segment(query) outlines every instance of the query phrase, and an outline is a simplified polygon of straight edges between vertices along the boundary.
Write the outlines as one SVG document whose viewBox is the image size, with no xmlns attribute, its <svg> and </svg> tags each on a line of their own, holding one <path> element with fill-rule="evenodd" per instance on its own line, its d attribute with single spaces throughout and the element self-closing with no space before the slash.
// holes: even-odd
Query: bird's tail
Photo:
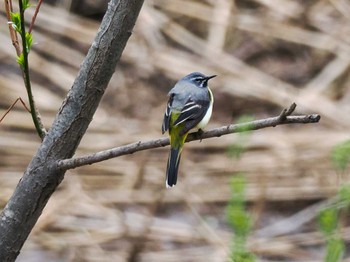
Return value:
<svg viewBox="0 0 350 262">
<path fill-rule="evenodd" d="M 170 152 L 167 165 L 166 180 L 166 186 L 167 188 L 172 187 L 175 185 L 176 185 L 177 179 L 178 170 L 180 162 L 181 156 L 181 147 L 177 148 L 173 148 L 173 146 L 170 151 Z"/>
</svg>

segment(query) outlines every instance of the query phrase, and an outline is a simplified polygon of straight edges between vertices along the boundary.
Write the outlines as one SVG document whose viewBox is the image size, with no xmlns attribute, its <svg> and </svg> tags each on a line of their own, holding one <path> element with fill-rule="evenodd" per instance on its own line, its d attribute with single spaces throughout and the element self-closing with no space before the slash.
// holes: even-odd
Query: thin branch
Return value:
<svg viewBox="0 0 350 262">
<path fill-rule="evenodd" d="M 13 10 L 12 5 L 12 0 L 4 0 L 5 6 L 9 27 L 10 35 L 12 42 L 13 46 L 15 47 L 17 56 L 19 57 L 23 51 L 24 64 L 21 67 L 24 82 L 27 92 L 30 108 L 30 112 L 37 132 L 42 141 L 46 133 L 46 131 L 42 123 L 40 115 L 38 110 L 36 107 L 34 98 L 32 92 L 29 72 L 28 53 L 26 40 L 26 36 L 24 18 L 24 13 L 23 2 L 19 0 L 19 5 L 21 21 L 21 29 L 22 47 L 22 51 L 19 43 L 17 33 L 14 29 L 11 20 L 11 14 Z M 38 5 L 34 16 L 32 20 L 30 31 L 31 31 L 33 25 L 37 14 L 41 4 L 41 0 Z M 7 115 L 9 111 L 7 111 L 1 120 Z M 22 100 L 21 99 L 22 104 L 26 107 Z M 11 106 L 9 110 L 13 109 Z"/>
<path fill-rule="evenodd" d="M 36 9 L 31 21 L 28 32 L 31 33 L 35 22 L 36 18 L 41 6 L 43 0 L 39 0 L 38 5 L 37 3 Z"/>
<path fill-rule="evenodd" d="M 23 74 L 24 82 L 27 92 L 30 108 L 31 116 L 37 132 L 42 141 L 46 133 L 46 131 L 42 123 L 40 115 L 37 108 L 35 104 L 34 95 L 33 97 L 32 91 L 29 71 L 28 52 L 26 40 L 26 35 L 24 19 L 24 11 L 23 2 L 19 0 L 19 6 L 21 21 L 21 27 L 22 49 L 24 61 L 24 62 L 22 70 Z"/>
<path fill-rule="evenodd" d="M 285 116 L 290 116 L 295 110 L 297 105 L 295 104 L 297 103 L 292 103 L 291 105 L 287 110 L 285 114 L 287 115 Z"/>
<path fill-rule="evenodd" d="M 292 103 L 290 107 L 287 110 L 286 108 L 282 110 L 282 111 L 279 116 L 280 120 L 282 120 L 286 119 L 286 117 L 291 115 L 294 111 L 296 107 L 296 103 Z"/>
<path fill-rule="evenodd" d="M 16 51 L 17 56 L 19 56 L 21 54 L 21 50 L 18 39 L 17 33 L 13 27 L 11 17 L 11 12 L 13 11 L 12 6 L 12 1 L 10 0 L 4 0 L 5 5 L 5 9 L 7 17 L 9 28 L 10 35 L 12 42 L 13 45 Z"/>
<path fill-rule="evenodd" d="M 30 113 L 30 109 L 28 108 L 24 102 L 21 97 L 18 97 L 11 105 L 6 111 L 2 117 L 0 119 L 0 124 L 6 116 L 12 109 L 18 101 L 20 101 L 25 109 Z"/>
<path fill-rule="evenodd" d="M 284 109 L 279 116 L 237 124 L 233 124 L 213 129 L 199 134 L 198 132 L 189 134 L 186 141 L 187 142 L 215 137 L 219 137 L 228 134 L 260 129 L 268 127 L 274 127 L 278 125 L 289 124 L 295 124 L 300 123 L 304 124 L 311 123 L 317 123 L 320 119 L 320 115 L 316 114 L 295 116 L 289 116 L 295 109 L 296 105 L 293 103 L 289 109 Z M 141 141 L 103 151 L 88 155 L 67 159 L 57 161 L 57 168 L 64 170 L 73 169 L 85 165 L 89 165 L 124 155 L 131 154 L 139 151 L 156 148 L 167 146 L 170 144 L 169 138 L 163 138 L 159 139 L 142 142 Z"/>
</svg>

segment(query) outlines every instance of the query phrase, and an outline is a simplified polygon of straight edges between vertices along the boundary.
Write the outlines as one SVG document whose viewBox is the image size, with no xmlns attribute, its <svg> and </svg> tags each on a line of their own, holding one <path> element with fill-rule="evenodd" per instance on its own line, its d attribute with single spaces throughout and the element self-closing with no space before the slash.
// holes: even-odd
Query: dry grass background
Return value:
<svg viewBox="0 0 350 262">
<path fill-rule="evenodd" d="M 248 247 L 263 261 L 322 261 L 324 242 L 315 225 L 316 212 L 347 178 L 333 169 L 330 159 L 331 148 L 336 144 L 349 138 L 350 116 L 349 68 L 350 64 L 350 2 L 345 0 L 316 0 L 310 1 L 278 0 L 252 0 L 248 1 L 212 0 L 203 1 L 185 0 L 177 1 L 147 0 L 144 5 L 133 34 L 102 103 L 76 155 L 80 155 L 117 146 L 131 142 L 159 137 L 162 118 L 167 98 L 166 93 L 179 78 L 193 71 L 220 75 L 210 83 L 216 99 L 213 117 L 208 127 L 219 126 L 234 122 L 243 113 L 259 118 L 275 115 L 293 102 L 297 102 L 297 113 L 318 113 L 322 116 L 320 124 L 276 127 L 254 132 L 249 136 L 246 153 L 238 160 L 232 160 L 227 155 L 228 147 L 240 140 L 239 134 L 187 144 L 181 165 L 179 183 L 174 189 L 164 190 L 164 179 L 168 148 L 146 151 L 67 172 L 65 180 L 53 196 L 25 245 L 17 261 L 227 261 L 231 231 L 225 223 L 225 206 L 230 195 L 229 179 L 237 171 L 245 172 L 248 184 L 247 197 L 255 225 Z M 73 15 L 60 8 L 43 5 L 34 32 L 35 45 L 30 56 L 34 93 L 45 124 L 49 127 L 74 79 L 98 27 L 98 22 Z M 39 144 L 29 115 L 18 104 L 0 125 L 0 206 L 4 206 Z M 3 113 L 16 98 L 26 96 L 9 37 L 3 6 L 1 1 L 0 32 L 0 106 Z M 344 218 L 342 233 L 348 244 L 350 240 L 349 222 Z M 28 16 L 34 12 L 33 8 L 28 11 Z"/>
</svg>

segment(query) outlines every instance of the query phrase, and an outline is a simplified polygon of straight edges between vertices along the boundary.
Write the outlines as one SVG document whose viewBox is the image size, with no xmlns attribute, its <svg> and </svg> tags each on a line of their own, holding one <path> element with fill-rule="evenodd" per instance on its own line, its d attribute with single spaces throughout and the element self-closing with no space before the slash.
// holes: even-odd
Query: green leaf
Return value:
<svg viewBox="0 0 350 262">
<path fill-rule="evenodd" d="M 238 252 L 233 252 L 233 253 L 230 257 L 230 261 L 233 262 L 252 262 L 256 261 L 255 256 L 251 253 L 247 251 L 236 251 Z"/>
<path fill-rule="evenodd" d="M 247 115 L 243 115 L 235 122 L 240 125 L 242 125 L 237 128 L 239 136 L 238 142 L 229 146 L 228 149 L 227 153 L 230 158 L 234 158 L 239 159 L 244 152 L 247 146 L 248 140 L 249 137 L 254 126 L 246 123 L 253 121 L 255 119 L 251 116 Z"/>
<path fill-rule="evenodd" d="M 338 210 L 335 208 L 327 208 L 329 209 L 325 209 L 319 212 L 318 219 L 319 227 L 321 232 L 325 234 L 327 236 L 329 236 L 333 234 L 337 228 L 338 224 Z"/>
<path fill-rule="evenodd" d="M 250 232 L 251 228 L 251 218 L 249 214 L 243 209 L 239 208 L 235 206 L 229 206 L 227 209 L 227 218 L 229 223 L 234 230 L 238 238 L 239 237 L 246 238 Z"/>
<path fill-rule="evenodd" d="M 229 202 L 229 205 L 238 205 L 243 207 L 245 203 L 245 193 L 246 183 L 245 178 L 243 173 L 237 173 L 235 176 L 231 177 L 230 181 L 231 195 Z"/>
<path fill-rule="evenodd" d="M 334 163 L 335 167 L 341 170 L 345 170 L 350 160 L 350 140 L 349 140 L 337 145 L 333 148 L 332 155 L 331 155 L 333 163 Z"/>
<path fill-rule="evenodd" d="M 237 121 L 237 122 L 235 123 L 243 125 L 237 129 L 241 132 L 248 132 L 252 130 L 254 126 L 250 124 L 245 124 L 248 122 L 250 122 L 254 120 L 254 118 L 252 116 L 248 115 L 242 115 Z"/>
<path fill-rule="evenodd" d="M 226 210 L 226 218 L 228 223 L 235 232 L 231 245 L 230 252 L 230 261 L 235 262 L 255 262 L 255 257 L 246 247 L 246 241 L 248 236 L 251 231 L 252 223 L 252 219 L 250 215 L 246 210 L 245 203 L 246 201 L 245 196 L 246 182 L 245 178 L 244 173 L 239 173 L 234 176 L 230 179 L 231 196 L 228 204 Z"/>
<path fill-rule="evenodd" d="M 344 253 L 345 246 L 343 240 L 338 238 L 333 238 L 329 240 L 327 244 L 327 252 L 325 260 L 327 262 L 337 262 L 341 261 Z"/>
<path fill-rule="evenodd" d="M 17 32 L 21 34 L 21 18 L 19 13 L 15 13 L 11 12 L 11 16 L 12 26 Z"/>
<path fill-rule="evenodd" d="M 239 159 L 244 151 L 245 147 L 241 144 L 243 143 L 236 143 L 238 144 L 233 144 L 228 147 L 228 152 L 227 150 L 228 157 L 233 158 Z"/>
<path fill-rule="evenodd" d="M 230 179 L 230 185 L 231 189 L 234 194 L 240 194 L 240 195 L 245 193 L 245 191 L 246 183 L 245 178 L 243 173 L 238 173 Z"/>
<path fill-rule="evenodd" d="M 236 232 L 236 237 L 241 237 L 246 238 L 249 233 L 251 229 L 251 218 L 249 214 L 245 209 L 245 194 L 246 182 L 243 174 L 240 173 L 235 176 L 231 178 L 230 184 L 231 190 L 231 197 L 228 205 L 226 210 L 227 220 L 230 225 Z"/>
<path fill-rule="evenodd" d="M 25 10 L 30 7 L 32 6 L 29 4 L 30 0 L 22 0 L 23 10 Z"/>
<path fill-rule="evenodd" d="M 345 206 L 348 207 L 350 206 L 350 184 L 344 184 L 343 186 L 342 184 L 338 192 L 338 195 L 340 199 L 340 201 L 344 202 Z"/>
<path fill-rule="evenodd" d="M 27 52 L 29 53 L 30 50 L 33 42 L 33 38 L 31 33 L 26 32 L 26 44 Z"/>
<path fill-rule="evenodd" d="M 22 52 L 17 58 L 17 62 L 21 67 L 23 70 L 24 66 L 24 57 Z"/>
</svg>

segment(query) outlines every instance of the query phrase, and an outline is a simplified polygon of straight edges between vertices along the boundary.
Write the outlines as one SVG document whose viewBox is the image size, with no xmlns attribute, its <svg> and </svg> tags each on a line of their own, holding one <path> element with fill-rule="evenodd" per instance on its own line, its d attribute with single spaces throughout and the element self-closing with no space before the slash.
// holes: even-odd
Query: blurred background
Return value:
<svg viewBox="0 0 350 262">
<path fill-rule="evenodd" d="M 227 219 L 228 202 L 232 197 L 231 180 L 239 174 L 245 184 L 243 203 L 249 213 L 252 229 L 246 241 L 247 249 L 256 255 L 257 261 L 324 261 L 326 241 L 319 229 L 317 221 L 318 212 L 336 195 L 339 187 L 347 181 L 348 170 L 338 171 L 332 161 L 332 153 L 335 146 L 349 139 L 350 117 L 349 71 L 350 67 L 350 2 L 345 0 L 280 1 L 264 0 L 146 0 L 135 28 L 100 106 L 77 152 L 78 156 L 138 141 L 145 141 L 161 137 L 161 125 L 169 91 L 178 79 L 194 71 L 219 75 L 210 82 L 215 98 L 214 111 L 208 129 L 237 122 L 243 116 L 256 119 L 277 115 L 294 101 L 297 105 L 296 114 L 320 113 L 321 121 L 317 124 L 279 126 L 252 132 L 246 135 L 236 134 L 186 144 L 181 161 L 178 186 L 166 191 L 164 184 L 168 147 L 145 151 L 68 171 L 63 182 L 50 200 L 19 256 L 18 261 L 212 261 L 230 261 L 234 232 Z M 44 1 L 33 30 L 34 44 L 29 57 L 34 94 L 45 125 L 49 128 L 66 95 L 93 40 L 108 1 L 63 1 Z M 4 207 L 40 143 L 33 126 L 30 115 L 18 103 L 0 125 L 0 208 Z M 4 5 L 0 2 L 0 116 L 19 97 L 27 101 L 25 89 L 9 34 Z M 340 219 L 339 235 L 345 240 L 344 261 L 350 261 L 350 230 L 349 217 L 345 212 Z M 26 11 L 27 22 L 32 18 L 35 8 Z M 237 148 L 241 150 L 239 155 L 233 153 Z"/>
</svg>

